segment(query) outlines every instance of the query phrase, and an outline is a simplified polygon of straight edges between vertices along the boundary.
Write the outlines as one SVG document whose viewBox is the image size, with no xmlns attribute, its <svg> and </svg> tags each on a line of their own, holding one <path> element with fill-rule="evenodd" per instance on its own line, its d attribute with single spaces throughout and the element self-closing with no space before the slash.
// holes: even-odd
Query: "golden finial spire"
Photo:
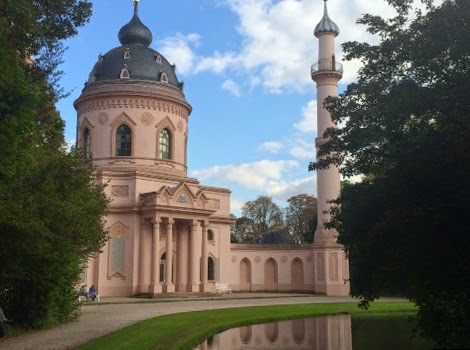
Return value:
<svg viewBox="0 0 470 350">
<path fill-rule="evenodd" d="M 138 4 L 139 2 L 139 0 L 133 0 L 134 2 L 134 4 Z"/>
</svg>

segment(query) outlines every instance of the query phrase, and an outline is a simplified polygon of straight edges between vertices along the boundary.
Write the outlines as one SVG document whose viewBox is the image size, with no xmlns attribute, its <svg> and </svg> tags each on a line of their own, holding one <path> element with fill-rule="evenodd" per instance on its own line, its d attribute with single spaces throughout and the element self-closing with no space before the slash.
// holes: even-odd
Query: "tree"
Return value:
<svg viewBox="0 0 470 350">
<path fill-rule="evenodd" d="M 281 209 L 273 202 L 271 197 L 265 196 L 260 196 L 255 200 L 246 202 L 242 209 L 242 217 L 238 219 L 235 224 L 236 229 L 239 233 L 239 236 L 242 237 L 241 243 L 259 243 L 261 235 L 271 229 L 274 229 L 283 226 L 282 215 Z"/>
<path fill-rule="evenodd" d="M 305 194 L 298 194 L 300 195 L 293 196 L 288 199 L 288 206 L 285 210 L 285 214 L 286 226 L 296 242 L 301 244 L 306 243 L 313 243 L 313 236 L 316 228 L 317 220 L 317 201 L 315 197 Z"/>
<path fill-rule="evenodd" d="M 80 0 L 69 0 L 57 2 L 43 1 L 5 0 L 0 3 L 0 127 L 0 148 L 3 152 L 0 168 L 0 303 L 10 319 L 17 324 L 35 328 L 51 326 L 69 319 L 75 315 L 78 307 L 75 288 L 80 274 L 90 255 L 100 249 L 107 237 L 102 219 L 108 204 L 102 186 L 94 183 L 92 166 L 78 150 L 67 151 L 64 144 L 63 131 L 64 124 L 54 106 L 61 89 L 56 84 L 59 73 L 55 70 L 61 58 L 62 47 L 61 40 L 76 34 L 76 28 L 86 22 L 91 13 L 91 3 Z"/>
<path fill-rule="evenodd" d="M 320 147 L 318 161 L 310 164 L 310 169 L 327 167 L 331 164 L 340 165 L 342 173 L 347 176 L 362 174 L 366 177 L 361 183 L 345 185 L 333 210 L 333 219 L 330 225 L 338 230 L 340 242 L 345 246 L 351 265 L 351 294 L 361 299 L 364 307 L 384 293 L 395 293 L 407 297 L 418 305 L 418 329 L 422 335 L 433 338 L 442 346 L 462 347 L 470 344 L 470 244 L 466 217 L 470 204 L 470 153 L 467 148 L 470 137 L 470 70 L 468 66 L 470 55 L 470 2 L 466 0 L 446 0 L 437 8 L 426 0 L 426 12 L 410 12 L 412 0 L 388 0 L 398 13 L 396 17 L 386 20 L 376 16 L 365 15 L 357 22 L 367 25 L 369 32 L 377 35 L 381 41 L 376 45 L 349 41 L 343 45 L 347 60 L 360 59 L 363 63 L 357 82 L 349 85 L 339 98 L 328 98 L 325 103 L 335 122 L 344 124 L 343 128 L 326 130 L 325 136 L 328 142 Z"/>
</svg>

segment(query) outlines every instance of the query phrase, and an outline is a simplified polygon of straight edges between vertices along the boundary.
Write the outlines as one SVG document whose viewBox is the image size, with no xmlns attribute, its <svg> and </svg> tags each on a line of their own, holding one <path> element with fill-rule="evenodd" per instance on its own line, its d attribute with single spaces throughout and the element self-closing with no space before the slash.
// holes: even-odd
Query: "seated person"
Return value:
<svg viewBox="0 0 470 350">
<path fill-rule="evenodd" d="M 89 288 L 88 293 L 88 297 L 89 297 L 93 300 L 91 301 L 95 301 L 95 300 L 97 296 L 97 291 L 94 285 L 93 285 Z"/>
<path fill-rule="evenodd" d="M 89 297 L 89 291 L 86 285 L 84 285 L 80 288 L 79 295 L 84 297 L 87 298 Z"/>
</svg>

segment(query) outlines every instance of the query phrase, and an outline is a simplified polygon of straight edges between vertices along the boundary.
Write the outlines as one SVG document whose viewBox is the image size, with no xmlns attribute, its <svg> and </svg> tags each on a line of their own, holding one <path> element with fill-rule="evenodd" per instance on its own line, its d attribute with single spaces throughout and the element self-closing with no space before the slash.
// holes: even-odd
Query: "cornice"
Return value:
<svg viewBox="0 0 470 350">
<path fill-rule="evenodd" d="M 248 250 L 251 251 L 270 250 L 283 251 L 290 250 L 301 251 L 312 252 L 312 244 L 302 244 L 304 245 L 296 244 L 239 244 L 231 243 L 230 248 L 231 251 L 244 251 Z"/>
<path fill-rule="evenodd" d="M 183 94 L 176 90 L 155 84 L 145 83 L 136 83 L 130 84 L 110 82 L 103 82 L 84 89 L 82 94 L 74 103 L 75 108 L 79 114 L 96 110 L 119 108 L 135 108 L 161 111 L 182 117 L 187 119 L 193 109 L 185 99 Z"/>
</svg>

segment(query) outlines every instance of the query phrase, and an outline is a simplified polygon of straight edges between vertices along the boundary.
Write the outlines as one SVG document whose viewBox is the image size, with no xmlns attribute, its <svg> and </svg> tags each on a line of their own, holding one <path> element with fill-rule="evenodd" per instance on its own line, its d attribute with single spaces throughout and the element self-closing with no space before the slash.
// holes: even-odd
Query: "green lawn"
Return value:
<svg viewBox="0 0 470 350">
<path fill-rule="evenodd" d="M 404 313 L 411 314 L 416 311 L 415 306 L 408 302 L 374 302 L 368 311 L 358 309 L 356 301 L 348 303 L 309 304 L 289 305 L 233 308 L 181 313 L 158 317 L 140 322 L 104 336 L 77 348 L 81 350 L 90 349 L 144 349 L 187 350 L 191 349 L 209 336 L 230 328 L 251 324 L 263 323 L 280 320 L 311 317 L 321 315 L 331 315 L 345 313 L 351 314 Z"/>
</svg>

